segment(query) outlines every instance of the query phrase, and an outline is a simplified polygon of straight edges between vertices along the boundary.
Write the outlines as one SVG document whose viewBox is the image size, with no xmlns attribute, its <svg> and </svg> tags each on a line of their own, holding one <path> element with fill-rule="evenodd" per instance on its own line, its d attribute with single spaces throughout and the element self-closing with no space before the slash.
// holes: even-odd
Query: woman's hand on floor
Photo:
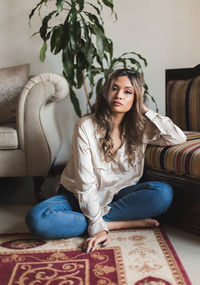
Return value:
<svg viewBox="0 0 200 285">
<path fill-rule="evenodd" d="M 84 244 L 83 245 L 83 250 L 87 252 L 89 252 L 95 250 L 98 244 L 103 243 L 103 246 L 105 246 L 109 244 L 110 242 L 109 236 L 107 231 L 102 231 L 92 236 L 85 240 Z"/>
</svg>

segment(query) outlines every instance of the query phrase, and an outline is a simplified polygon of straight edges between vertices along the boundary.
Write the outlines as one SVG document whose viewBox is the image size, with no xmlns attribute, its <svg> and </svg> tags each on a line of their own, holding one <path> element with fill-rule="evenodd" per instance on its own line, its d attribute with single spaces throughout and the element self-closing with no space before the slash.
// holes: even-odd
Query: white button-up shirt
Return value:
<svg viewBox="0 0 200 285">
<path fill-rule="evenodd" d="M 143 143 L 139 146 L 135 152 L 135 160 L 132 166 L 129 164 L 127 155 L 125 151 L 125 143 L 119 148 L 115 157 L 114 161 L 106 162 L 101 147 L 100 140 L 101 136 L 97 131 L 97 126 L 93 114 L 81 118 L 75 125 L 72 146 L 72 152 L 69 161 L 62 174 L 60 182 L 65 188 L 74 193 L 78 200 L 83 214 L 87 217 L 89 222 L 88 231 L 90 236 L 103 230 L 108 231 L 106 224 L 102 216 L 109 212 L 110 207 L 108 205 L 112 200 L 114 195 L 118 193 L 124 187 L 137 184 L 143 173 L 145 150 L 148 143 L 162 146 L 179 144 L 184 142 L 186 138 L 183 132 L 168 118 L 149 110 L 145 115 L 148 119 L 145 129 Z"/>
</svg>

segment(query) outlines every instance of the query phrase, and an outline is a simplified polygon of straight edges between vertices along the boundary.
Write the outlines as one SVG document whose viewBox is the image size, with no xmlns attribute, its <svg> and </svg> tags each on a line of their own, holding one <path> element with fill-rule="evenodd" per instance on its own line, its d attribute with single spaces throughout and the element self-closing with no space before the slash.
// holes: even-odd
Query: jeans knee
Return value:
<svg viewBox="0 0 200 285">
<path fill-rule="evenodd" d="M 30 232 L 35 236 L 41 237 L 42 235 L 42 230 L 44 230 L 44 228 L 42 224 L 42 220 L 39 216 L 37 210 L 36 212 L 35 208 L 32 208 L 28 213 L 25 218 L 26 224 Z"/>
<path fill-rule="evenodd" d="M 152 187 L 156 189 L 156 196 L 157 204 L 160 209 L 160 211 L 161 213 L 167 211 L 169 208 L 172 202 L 173 196 L 173 191 L 172 187 L 168 184 L 163 182 L 152 182 Z"/>
<path fill-rule="evenodd" d="M 82 214 L 77 212 L 69 211 L 62 211 L 54 209 L 54 210 L 50 209 L 47 207 L 41 207 L 37 205 L 31 209 L 28 213 L 26 217 L 26 223 L 29 230 L 33 235 L 39 238 L 46 239 L 53 239 L 66 238 L 75 236 L 79 236 L 85 233 L 87 226 L 87 221 L 86 217 Z"/>
</svg>

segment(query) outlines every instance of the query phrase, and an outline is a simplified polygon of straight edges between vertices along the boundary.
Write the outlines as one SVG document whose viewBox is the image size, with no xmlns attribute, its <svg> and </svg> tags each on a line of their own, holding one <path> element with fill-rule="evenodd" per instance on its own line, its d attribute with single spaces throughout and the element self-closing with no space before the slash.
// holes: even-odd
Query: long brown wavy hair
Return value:
<svg viewBox="0 0 200 285">
<path fill-rule="evenodd" d="M 133 104 L 131 108 L 125 115 L 121 124 L 121 133 L 123 133 L 126 145 L 126 152 L 128 156 L 128 160 L 130 164 L 133 164 L 135 157 L 134 151 L 136 150 L 138 145 L 142 144 L 143 135 L 145 124 L 145 118 L 141 112 L 142 96 L 142 88 L 145 83 L 143 78 L 140 74 L 129 69 L 117 69 L 111 73 L 102 88 L 101 92 L 97 96 L 93 109 L 98 127 L 98 130 L 102 136 L 100 141 L 104 155 L 106 161 L 110 161 L 114 159 L 113 148 L 113 144 L 111 136 L 113 126 L 109 104 L 108 94 L 112 84 L 118 77 L 123 76 L 127 76 L 129 79 L 134 89 L 134 100 Z"/>
</svg>

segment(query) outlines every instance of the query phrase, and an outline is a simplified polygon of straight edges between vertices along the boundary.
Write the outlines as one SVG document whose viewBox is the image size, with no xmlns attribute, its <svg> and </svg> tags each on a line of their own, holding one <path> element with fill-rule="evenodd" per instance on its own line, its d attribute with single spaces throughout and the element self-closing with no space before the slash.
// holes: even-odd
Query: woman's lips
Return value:
<svg viewBox="0 0 200 285">
<path fill-rule="evenodd" d="M 113 105 L 116 106 L 122 106 L 123 104 L 121 102 L 117 101 L 113 101 Z"/>
</svg>

